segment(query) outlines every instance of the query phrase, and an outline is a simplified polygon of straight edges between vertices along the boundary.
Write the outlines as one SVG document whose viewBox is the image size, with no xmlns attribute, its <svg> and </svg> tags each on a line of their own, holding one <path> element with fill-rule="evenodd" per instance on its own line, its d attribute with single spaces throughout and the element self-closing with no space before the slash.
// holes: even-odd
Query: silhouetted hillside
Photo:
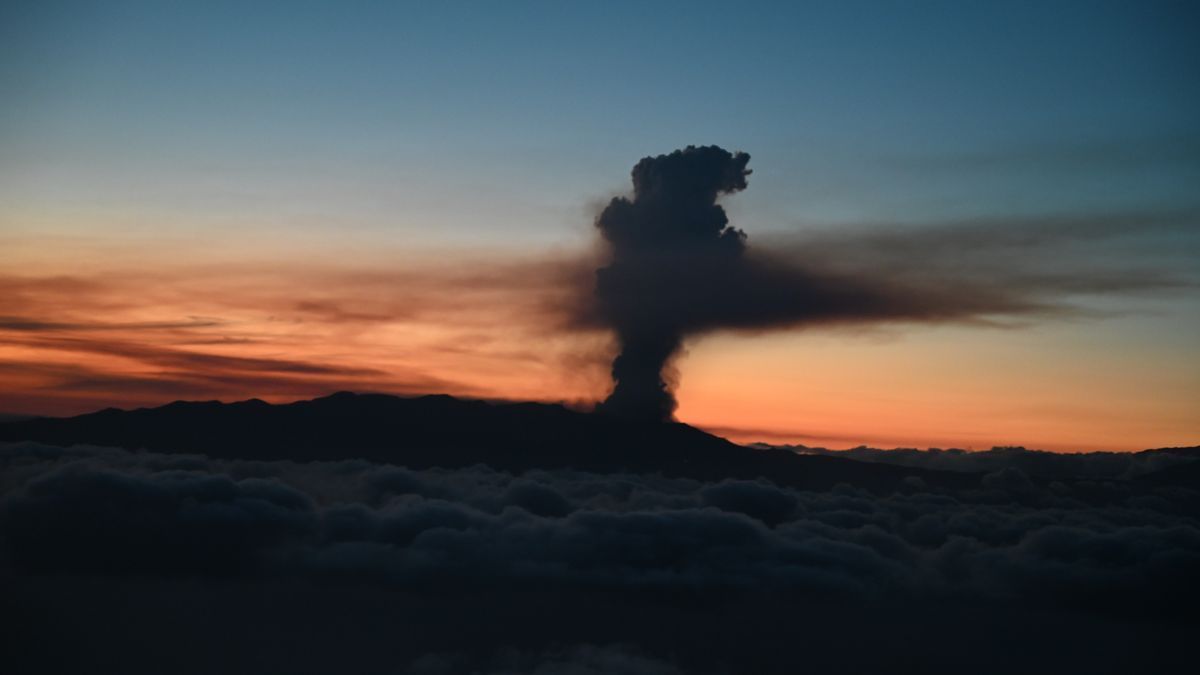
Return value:
<svg viewBox="0 0 1200 675">
<path fill-rule="evenodd" d="M 1170 447 L 1131 452 L 1100 451 L 1072 453 L 1056 452 L 1009 446 L 977 451 L 932 448 L 928 449 L 904 448 L 884 449 L 861 446 L 845 450 L 837 450 L 799 445 L 775 445 L 754 442 L 749 447 L 761 449 L 783 449 L 806 455 L 832 457 L 912 468 L 980 474 L 1015 468 L 1031 478 L 1043 480 L 1129 480 L 1157 473 L 1173 467 L 1196 462 L 1200 457 L 1200 447 Z"/>
<path fill-rule="evenodd" d="M 1200 487 L 1200 462 L 1193 461 L 1188 463 L 1167 468 L 1139 478 L 1139 482 L 1153 486 L 1177 486 L 1195 489 Z"/>
<path fill-rule="evenodd" d="M 0 441 L 30 440 L 59 445 L 85 444 L 167 452 L 195 453 L 222 458 L 311 461 L 359 458 L 419 468 L 468 466 L 481 463 L 507 471 L 567 468 L 603 472 L 653 473 L 706 480 L 767 477 L 780 484 L 818 488 L 844 482 L 873 489 L 892 488 L 907 476 L 917 476 L 931 484 L 951 487 L 973 483 L 978 479 L 946 472 L 865 463 L 841 458 L 802 456 L 783 449 L 749 449 L 681 423 L 633 422 L 613 417 L 572 411 L 558 405 L 530 403 L 490 403 L 441 395 L 412 398 L 342 392 L 324 398 L 279 405 L 253 400 L 238 402 L 176 402 L 157 408 L 126 411 L 110 409 L 70 418 L 45 418 L 0 424 Z"/>
</svg>

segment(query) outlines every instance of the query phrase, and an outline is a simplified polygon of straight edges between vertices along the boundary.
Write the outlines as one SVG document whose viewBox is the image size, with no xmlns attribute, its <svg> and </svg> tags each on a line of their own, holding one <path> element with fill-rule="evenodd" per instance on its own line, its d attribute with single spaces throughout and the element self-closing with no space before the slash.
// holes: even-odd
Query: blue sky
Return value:
<svg viewBox="0 0 1200 675">
<path fill-rule="evenodd" d="M 9 203 L 155 212 L 162 224 L 252 214 L 294 225 L 371 231 L 429 241 L 570 242 L 586 237 L 590 204 L 624 188 L 629 167 L 639 157 L 694 143 L 744 149 L 754 156 L 752 190 L 730 205 L 750 233 L 840 222 L 926 222 L 968 217 L 1190 207 L 1200 172 L 1199 48 L 1192 39 L 1198 11 L 1187 3 L 853 3 L 720 4 L 714 3 L 40 3 L 7 4 L 0 29 L 0 139 L 2 194 Z"/>
</svg>

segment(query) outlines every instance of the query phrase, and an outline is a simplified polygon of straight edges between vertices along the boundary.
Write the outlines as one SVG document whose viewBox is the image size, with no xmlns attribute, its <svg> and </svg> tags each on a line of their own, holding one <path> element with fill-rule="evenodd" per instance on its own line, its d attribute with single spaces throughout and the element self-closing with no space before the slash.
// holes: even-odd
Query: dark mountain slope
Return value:
<svg viewBox="0 0 1200 675">
<path fill-rule="evenodd" d="M 311 461 L 358 458 L 419 468 L 467 466 L 480 463 L 508 471 L 565 468 L 602 472 L 654 473 L 707 480 L 765 477 L 784 485 L 822 489 L 843 482 L 870 489 L 893 489 L 907 476 L 917 476 L 932 486 L 956 487 L 977 484 L 978 477 L 947 472 L 873 464 L 832 457 L 802 456 L 783 449 L 748 449 L 684 424 L 631 422 L 613 417 L 572 411 L 557 405 L 529 403 L 492 403 L 441 396 L 406 398 L 374 394 L 339 393 L 324 398 L 279 405 L 253 400 L 231 403 L 209 402 L 176 402 L 157 408 L 126 411 L 111 409 L 71 418 L 45 418 L 0 424 L 0 441 L 35 441 L 57 445 L 86 444 L 168 452 L 195 453 L 222 458 Z"/>
</svg>

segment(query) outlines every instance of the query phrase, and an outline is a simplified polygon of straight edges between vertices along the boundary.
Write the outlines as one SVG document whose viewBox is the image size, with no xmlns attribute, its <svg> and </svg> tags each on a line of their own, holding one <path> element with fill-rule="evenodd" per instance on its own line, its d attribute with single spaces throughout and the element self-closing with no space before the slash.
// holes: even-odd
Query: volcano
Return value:
<svg viewBox="0 0 1200 675">
<path fill-rule="evenodd" d="M 909 476 L 919 477 L 929 485 L 959 486 L 972 479 L 952 472 L 875 464 L 834 457 L 803 455 L 781 448 L 748 448 L 682 423 L 634 420 L 608 415 L 574 411 L 560 405 L 540 403 L 498 403 L 439 395 L 412 397 L 341 392 L 326 397 L 275 405 L 256 399 L 230 403 L 177 401 L 160 407 L 129 410 L 110 409 L 68 418 L 41 418 L 0 424 L 0 441 L 33 441 L 63 446 L 80 444 L 169 453 L 199 454 L 224 459 L 327 461 L 358 459 L 417 468 L 458 468 L 482 464 L 501 470 L 572 469 L 604 473 L 637 473 L 706 480 L 766 478 L 791 487 L 821 489 L 843 482 L 878 490 L 895 489 Z"/>
</svg>

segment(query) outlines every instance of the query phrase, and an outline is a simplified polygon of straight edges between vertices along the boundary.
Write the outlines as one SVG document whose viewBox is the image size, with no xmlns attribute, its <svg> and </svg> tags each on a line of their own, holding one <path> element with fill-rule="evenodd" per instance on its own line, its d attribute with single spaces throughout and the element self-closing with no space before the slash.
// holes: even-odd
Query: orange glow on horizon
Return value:
<svg viewBox="0 0 1200 675">
<path fill-rule="evenodd" d="M 231 258 L 218 248 L 166 255 L 164 247 L 130 247 L 102 256 L 87 242 L 19 247 L 0 271 L 0 292 L 7 302 L 0 316 L 0 413 L 69 415 L 109 407 L 153 406 L 180 399 L 291 401 L 346 390 L 586 403 L 606 395 L 611 337 L 564 323 L 558 309 L 575 284 L 590 282 L 588 264 L 564 264 L 562 255 L 500 261 L 480 256 L 384 251 L 279 252 L 269 263 L 245 253 Z M 780 332 L 756 336 L 718 335 L 693 340 L 680 360 L 679 419 L 738 441 L 792 442 L 825 447 L 957 447 L 982 449 L 1001 444 L 1060 451 L 1129 450 L 1196 443 L 1200 436 L 1200 368 L 1170 345 L 1136 353 L 1125 348 L 1119 331 L 1084 331 L 1068 323 L 1005 330 L 930 325 L 854 331 Z"/>
</svg>

